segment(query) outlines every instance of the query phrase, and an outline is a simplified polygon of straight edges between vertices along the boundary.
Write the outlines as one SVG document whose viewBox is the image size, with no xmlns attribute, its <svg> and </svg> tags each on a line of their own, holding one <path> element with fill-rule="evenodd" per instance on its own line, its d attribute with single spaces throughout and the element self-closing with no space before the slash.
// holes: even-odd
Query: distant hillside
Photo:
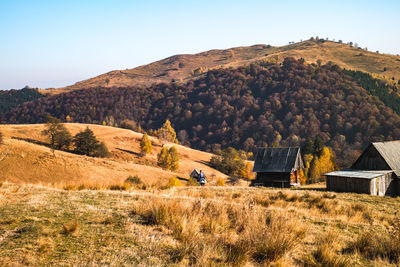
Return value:
<svg viewBox="0 0 400 267">
<path fill-rule="evenodd" d="M 0 90 L 0 115 L 9 111 L 14 107 L 25 102 L 31 101 L 42 97 L 44 96 L 40 93 L 39 93 L 37 89 L 24 88 L 20 90 L 3 90 L 5 91 Z"/>
<path fill-rule="evenodd" d="M 139 144 L 142 134 L 128 130 L 105 126 L 69 123 L 65 126 L 74 134 L 88 127 L 94 132 L 98 139 L 104 142 L 112 154 L 111 158 L 93 158 L 56 150 L 54 158 L 49 148 L 45 146 L 47 139 L 40 134 L 43 129 L 43 124 L 27 125 L 0 125 L 0 130 L 4 136 L 4 144 L 0 145 L 0 183 L 6 181 L 22 184 L 39 184 L 62 188 L 68 186 L 97 186 L 101 188 L 107 188 L 111 185 L 122 185 L 128 176 L 138 175 L 145 184 L 150 185 L 154 184 L 158 186 L 167 184 L 171 177 L 176 176 L 187 180 L 190 173 L 195 168 L 204 170 L 208 176 L 210 184 L 215 184 L 218 178 L 227 179 L 226 175 L 207 166 L 212 154 L 179 145 L 176 146 L 180 155 L 180 168 L 174 172 L 164 170 L 157 166 L 157 154 L 161 149 L 161 143 L 157 138 L 152 138 L 153 146 L 153 152 L 145 157 L 141 157 Z"/>
<path fill-rule="evenodd" d="M 131 69 L 112 71 L 90 79 L 79 82 L 73 85 L 62 88 L 45 90 L 43 92 L 51 94 L 74 90 L 85 89 L 93 87 L 111 87 L 148 86 L 156 83 L 176 81 L 177 82 L 185 82 L 202 75 L 205 72 L 213 69 L 244 66 L 256 61 L 266 61 L 276 63 L 280 63 L 287 57 L 302 58 L 309 63 L 316 63 L 319 59 L 323 65 L 330 61 L 344 68 L 366 72 L 389 80 L 394 78 L 396 82 L 400 79 L 400 57 L 392 55 L 382 54 L 367 51 L 341 43 L 322 40 L 309 40 L 285 46 L 275 47 L 268 45 L 257 45 L 246 47 L 239 47 L 223 50 L 213 50 L 191 55 L 177 55 L 146 65 Z"/>
<path fill-rule="evenodd" d="M 320 66 L 307 64 L 302 60 L 288 58 L 281 64 L 261 63 L 235 69 L 221 69 L 207 72 L 205 76 L 183 85 L 173 83 L 156 85 L 146 88 L 131 87 L 127 88 L 93 88 L 46 97 L 18 106 L 2 118 L 3 122 L 16 123 L 34 123 L 43 122 L 48 113 L 64 120 L 68 114 L 74 122 L 99 123 L 114 121 L 118 124 L 125 119 L 134 120 L 146 129 L 158 129 L 166 119 L 170 119 L 182 140 L 193 147 L 211 151 L 218 146 L 227 147 L 231 146 L 254 152 L 257 146 L 289 146 L 300 145 L 309 137 L 320 135 L 337 154 L 342 166 L 349 164 L 355 157 L 354 153 L 360 150 L 370 141 L 400 139 L 400 117 L 378 97 L 371 94 L 372 91 L 362 88 L 355 78 L 348 75 L 336 65 L 328 64 Z"/>
</svg>

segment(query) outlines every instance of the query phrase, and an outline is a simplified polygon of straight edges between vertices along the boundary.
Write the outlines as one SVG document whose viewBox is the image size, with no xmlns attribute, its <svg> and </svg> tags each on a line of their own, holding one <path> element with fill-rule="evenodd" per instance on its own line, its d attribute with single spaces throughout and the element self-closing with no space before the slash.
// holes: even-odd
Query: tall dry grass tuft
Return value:
<svg viewBox="0 0 400 267">
<path fill-rule="evenodd" d="M 254 210 L 255 211 L 240 215 L 245 217 L 239 224 L 238 232 L 241 234 L 235 244 L 229 245 L 230 255 L 228 255 L 228 260 L 244 260 L 247 256 L 254 261 L 260 264 L 266 264 L 280 259 L 289 251 L 295 247 L 305 235 L 305 230 L 300 223 L 282 214 L 270 211 Z M 232 264 L 240 264 L 240 262 L 233 261 Z"/>
<path fill-rule="evenodd" d="M 381 258 L 386 259 L 397 264 L 400 264 L 400 217 L 397 213 L 395 216 L 389 228 L 382 232 L 376 232 L 369 231 L 363 232 L 353 241 L 348 244 L 347 248 L 343 250 L 348 253 L 352 253 L 357 252 L 362 255 L 368 259 L 377 259 Z"/>
<path fill-rule="evenodd" d="M 347 248 L 343 249 L 345 253 L 358 253 L 368 259 L 374 260 L 375 259 L 386 259 L 391 262 L 399 263 L 400 255 L 400 245 L 399 240 L 397 240 L 388 232 L 381 233 L 373 232 L 363 232 L 353 241 L 348 244 Z"/>
<path fill-rule="evenodd" d="M 161 225 L 171 230 L 173 237 L 179 242 L 176 246 L 168 247 L 173 262 L 179 262 L 186 258 L 192 264 L 205 263 L 218 259 L 232 265 L 239 265 L 249 261 L 264 264 L 270 263 L 280 259 L 300 242 L 304 236 L 305 230 L 300 222 L 283 214 L 251 206 L 200 200 L 196 201 L 158 198 L 154 197 L 145 203 L 139 203 L 134 206 L 132 213 L 141 217 L 144 224 Z"/>
<path fill-rule="evenodd" d="M 352 266 L 349 258 L 345 256 L 336 254 L 335 248 L 333 244 L 337 243 L 337 236 L 334 232 L 329 232 L 318 239 L 316 243 L 316 249 L 309 254 L 304 257 L 302 262 L 304 266 L 317 267 L 329 266 L 336 267 L 343 267 Z"/>
<path fill-rule="evenodd" d="M 38 242 L 37 247 L 37 249 L 38 253 L 43 255 L 48 253 L 52 251 L 54 247 L 54 241 L 49 237 L 41 237 Z"/>
</svg>

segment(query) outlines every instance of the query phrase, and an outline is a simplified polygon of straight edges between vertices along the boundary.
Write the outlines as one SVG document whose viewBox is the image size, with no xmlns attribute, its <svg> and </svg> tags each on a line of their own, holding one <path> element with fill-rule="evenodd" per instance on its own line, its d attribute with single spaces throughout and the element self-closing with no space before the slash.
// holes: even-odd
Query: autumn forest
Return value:
<svg viewBox="0 0 400 267">
<path fill-rule="evenodd" d="M 363 148 L 371 141 L 400 139 L 400 116 L 394 112 L 400 110 L 397 85 L 386 84 L 368 75 L 344 70 L 333 64 L 307 64 L 301 59 L 286 58 L 282 64 L 273 64 L 269 62 L 261 62 L 244 67 L 212 70 L 199 77 L 184 84 L 175 82 L 158 84 L 145 88 L 141 87 L 115 88 L 93 88 L 44 97 L 17 106 L 1 116 L 2 123 L 35 123 L 44 122 L 48 114 L 67 121 L 103 124 L 119 127 L 123 121 L 130 120 L 145 130 L 158 129 L 169 118 L 177 134 L 180 142 L 195 148 L 211 151 L 222 148 L 232 147 L 250 152 L 261 146 L 303 146 L 307 138 L 314 139 L 318 136 L 325 144 L 333 149 L 340 167 L 347 167 Z"/>
</svg>

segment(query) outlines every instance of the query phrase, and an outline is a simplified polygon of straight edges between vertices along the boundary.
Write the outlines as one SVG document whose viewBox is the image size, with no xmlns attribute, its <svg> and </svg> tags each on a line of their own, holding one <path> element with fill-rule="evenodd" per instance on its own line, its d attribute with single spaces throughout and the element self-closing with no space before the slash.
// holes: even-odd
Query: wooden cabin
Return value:
<svg viewBox="0 0 400 267">
<path fill-rule="evenodd" d="M 372 143 L 366 148 L 358 159 L 354 163 L 350 169 L 332 172 L 326 174 L 327 190 L 342 192 L 349 192 L 364 193 L 374 195 L 399 195 L 400 161 L 400 141 L 389 141 L 387 142 L 376 142 Z"/>
<path fill-rule="evenodd" d="M 251 186 L 257 186 L 282 187 L 288 187 L 300 185 L 300 169 L 304 168 L 304 166 L 299 147 L 288 147 L 284 148 L 259 148 L 256 154 L 253 172 L 257 172 L 256 178 L 252 181 Z"/>
</svg>

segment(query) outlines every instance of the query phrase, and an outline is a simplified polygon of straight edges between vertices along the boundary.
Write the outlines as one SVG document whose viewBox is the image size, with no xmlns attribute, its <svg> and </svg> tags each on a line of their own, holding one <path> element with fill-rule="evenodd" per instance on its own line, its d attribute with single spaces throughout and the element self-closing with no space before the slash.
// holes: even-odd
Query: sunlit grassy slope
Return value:
<svg viewBox="0 0 400 267">
<path fill-rule="evenodd" d="M 71 123 L 65 125 L 73 135 L 87 127 L 94 131 L 99 140 L 104 142 L 112 154 L 111 158 L 94 158 L 61 151 L 56 151 L 54 156 L 46 145 L 47 141 L 45 137 L 41 135 L 44 125 L 40 124 L 30 125 L 0 125 L 0 130 L 4 136 L 4 144 L 0 146 L 0 182 L 8 181 L 18 183 L 31 183 L 56 186 L 60 188 L 70 185 L 80 186 L 79 185 L 107 187 L 111 185 L 122 184 L 128 176 L 138 175 L 146 185 L 165 185 L 171 177 L 176 176 L 180 178 L 187 179 L 194 168 L 201 169 L 206 173 L 212 185 L 219 178 L 227 179 L 225 175 L 211 168 L 207 164 L 212 155 L 208 153 L 188 148 L 180 145 L 176 145 L 180 156 L 180 168 L 175 172 L 166 171 L 156 166 L 157 154 L 160 150 L 162 145 L 158 139 L 152 137 L 153 149 L 151 154 L 144 157 L 139 155 L 140 149 L 139 144 L 142 134 L 123 129 L 105 126 Z M 165 144 L 169 146 L 173 144 Z"/>
</svg>

